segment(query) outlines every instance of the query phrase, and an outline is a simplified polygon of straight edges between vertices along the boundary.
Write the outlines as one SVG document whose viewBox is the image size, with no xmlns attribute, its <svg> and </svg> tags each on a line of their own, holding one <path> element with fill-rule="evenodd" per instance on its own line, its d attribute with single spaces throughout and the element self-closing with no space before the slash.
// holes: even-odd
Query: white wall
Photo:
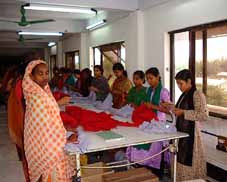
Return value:
<svg viewBox="0 0 227 182">
<path fill-rule="evenodd" d="M 142 11 L 137 11 L 132 13 L 128 16 L 117 21 L 110 22 L 105 26 L 94 31 L 81 33 L 80 36 L 76 35 L 62 42 L 62 54 L 58 53 L 58 57 L 63 61 L 59 61 L 63 66 L 65 57 L 64 53 L 69 51 L 80 50 L 81 64 L 81 68 L 89 67 L 89 48 L 92 47 L 109 43 L 121 41 L 125 41 L 126 45 L 126 66 L 130 76 L 137 69 L 141 69 L 145 70 L 150 67 L 155 66 L 159 68 L 163 78 L 167 78 L 166 83 L 168 82 L 168 76 L 169 72 L 165 70 L 167 69 L 169 64 L 169 53 L 168 49 L 169 47 L 168 32 L 174 30 L 210 22 L 226 19 L 227 15 L 226 6 L 227 8 L 227 0 L 183 0 L 172 0 L 167 3 Z"/>
<path fill-rule="evenodd" d="M 80 33 L 79 35 L 78 33 L 74 35 L 69 37 L 69 38 L 63 40 L 62 43 L 62 65 L 65 65 L 65 53 L 68 52 L 80 50 L 79 51 L 81 50 L 81 38 Z"/>
<path fill-rule="evenodd" d="M 56 45 L 51 47 L 50 48 L 50 55 L 57 55 L 57 46 Z"/>
<path fill-rule="evenodd" d="M 141 45 L 141 40 L 142 42 L 142 46 L 144 45 L 143 38 L 143 29 L 137 27 L 138 23 L 143 23 L 143 19 L 140 17 L 143 16 L 142 12 L 137 11 L 132 13 L 128 16 L 115 22 L 108 24 L 108 25 L 93 31 L 89 33 L 88 37 L 88 41 L 87 54 L 89 54 L 89 47 L 93 47 L 96 46 L 110 43 L 114 42 L 125 41 L 126 47 L 126 67 L 130 77 L 135 69 L 143 69 L 143 61 L 144 63 L 143 55 L 145 54 L 141 54 L 141 50 L 139 49 L 139 45 Z M 138 39 L 139 34 L 141 34 L 142 32 L 142 38 Z"/>
<path fill-rule="evenodd" d="M 152 66 L 157 66 L 160 70 L 164 77 L 165 64 L 165 47 L 170 45 L 165 44 L 167 36 L 166 37 L 167 32 L 183 28 L 215 21 L 222 20 L 227 18 L 227 13 L 226 9 L 227 5 L 227 1 L 225 0 L 173 0 L 168 3 L 149 9 L 144 11 L 145 38 L 145 68 Z M 165 72 L 167 74 L 169 72 Z"/>
</svg>

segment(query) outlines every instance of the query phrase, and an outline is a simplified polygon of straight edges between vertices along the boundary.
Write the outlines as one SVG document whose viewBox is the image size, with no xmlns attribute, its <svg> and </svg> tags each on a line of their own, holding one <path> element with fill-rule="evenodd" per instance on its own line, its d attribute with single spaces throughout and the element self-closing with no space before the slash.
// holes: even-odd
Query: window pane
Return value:
<svg viewBox="0 0 227 182">
<path fill-rule="evenodd" d="M 196 31 L 196 40 L 195 44 L 196 42 L 195 49 L 196 47 L 195 56 L 196 56 L 195 59 L 196 63 L 195 68 L 195 80 L 197 89 L 202 91 L 203 77 L 203 38 L 202 40 L 203 35 L 202 31 L 198 31 L 197 33 Z"/>
<path fill-rule="evenodd" d="M 95 65 L 101 65 L 101 53 L 99 49 L 97 48 L 95 48 Z"/>
<path fill-rule="evenodd" d="M 208 61 L 207 66 L 207 83 L 207 100 L 208 104 L 218 106 L 227 107 L 227 53 L 226 49 L 227 45 L 227 26 L 221 26 L 223 27 L 213 28 L 208 30 L 207 51 L 207 57 Z"/>
<path fill-rule="evenodd" d="M 75 63 L 75 69 L 79 69 L 80 67 L 79 54 L 77 51 L 75 54 L 75 59 L 74 57 Z"/>
<path fill-rule="evenodd" d="M 184 69 L 189 69 L 189 32 L 184 32 L 180 33 L 176 33 L 174 36 L 174 45 L 175 51 L 174 49 L 175 61 L 175 67 L 174 74 L 175 74 L 181 70 Z M 175 101 L 176 103 L 181 94 L 181 92 L 178 87 L 176 83 L 175 86 Z"/>
</svg>

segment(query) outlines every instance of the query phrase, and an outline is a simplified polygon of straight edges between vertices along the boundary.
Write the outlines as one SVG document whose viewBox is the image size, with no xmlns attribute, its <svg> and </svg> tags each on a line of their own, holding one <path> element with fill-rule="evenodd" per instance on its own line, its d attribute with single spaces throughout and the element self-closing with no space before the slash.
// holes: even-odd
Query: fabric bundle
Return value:
<svg viewBox="0 0 227 182">
<path fill-rule="evenodd" d="M 89 110 L 83 109 L 77 106 L 68 106 L 65 108 L 65 112 L 61 112 L 61 116 L 64 123 L 65 124 L 70 126 L 74 128 L 79 125 L 82 126 L 85 131 L 95 131 L 110 130 L 117 127 L 118 126 L 137 127 L 143 123 L 145 121 L 157 120 L 157 118 L 154 112 L 150 110 L 144 105 L 142 105 L 134 110 L 132 116 L 132 123 L 124 122 L 120 122 L 110 117 L 113 116 L 104 112 L 97 113 Z"/>
</svg>

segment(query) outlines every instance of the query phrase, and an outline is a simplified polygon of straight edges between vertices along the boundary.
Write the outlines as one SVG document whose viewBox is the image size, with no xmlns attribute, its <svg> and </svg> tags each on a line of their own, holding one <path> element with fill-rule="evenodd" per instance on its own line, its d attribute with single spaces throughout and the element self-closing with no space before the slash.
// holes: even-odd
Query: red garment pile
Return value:
<svg viewBox="0 0 227 182">
<path fill-rule="evenodd" d="M 64 94 L 63 92 L 55 91 L 57 92 L 53 92 L 53 95 L 56 101 L 60 100 L 62 98 L 67 96 L 68 98 L 69 96 L 70 95 Z"/>
<path fill-rule="evenodd" d="M 133 123 L 121 122 L 118 121 L 111 118 L 111 115 L 104 112 L 98 113 L 75 106 L 67 106 L 65 112 L 61 112 L 61 116 L 63 121 L 65 125 L 69 125 L 73 128 L 78 127 L 76 126 L 81 125 L 85 131 L 93 131 L 110 130 L 118 126 L 122 126 L 137 127 L 145 121 L 149 121 L 154 119 L 157 120 L 157 118 L 154 112 L 149 109 L 144 105 L 142 105 L 133 111 L 132 117 Z"/>
<path fill-rule="evenodd" d="M 77 120 L 73 117 L 67 113 L 62 111 L 61 110 L 60 115 L 61 117 L 65 126 L 70 126 L 72 128 L 77 128 L 79 124 L 78 120 Z"/>
<path fill-rule="evenodd" d="M 69 107 L 66 107 L 65 115 L 61 114 L 62 119 L 64 123 L 65 124 L 70 126 L 73 127 L 79 124 L 80 125 L 82 126 L 85 131 L 93 131 L 110 130 L 118 125 L 118 121 L 115 120 L 110 117 L 112 116 L 103 112 L 99 113 L 98 113 L 75 106 L 68 106 Z M 70 121 L 72 122 L 70 124 L 68 115 L 69 116 L 74 118 L 75 119 Z"/>
<path fill-rule="evenodd" d="M 133 123 L 127 123 L 129 122 L 123 123 L 122 121 L 119 125 L 121 126 L 136 127 L 137 127 L 143 123 L 145 121 L 149 121 L 154 120 L 158 121 L 158 119 L 155 113 L 151 110 L 145 105 L 141 105 L 135 109 L 132 114 L 132 119 Z"/>
</svg>

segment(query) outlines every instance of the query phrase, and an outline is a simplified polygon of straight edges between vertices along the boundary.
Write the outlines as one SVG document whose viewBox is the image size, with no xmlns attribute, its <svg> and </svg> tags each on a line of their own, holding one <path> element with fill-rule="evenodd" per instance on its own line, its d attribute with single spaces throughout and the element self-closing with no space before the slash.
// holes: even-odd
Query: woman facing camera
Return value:
<svg viewBox="0 0 227 182">
<path fill-rule="evenodd" d="M 118 109 L 122 107 L 126 104 L 126 98 L 128 93 L 132 86 L 132 84 L 130 80 L 129 80 L 127 76 L 127 72 L 124 69 L 123 65 L 120 63 L 115 63 L 113 66 L 113 71 L 116 78 L 113 83 L 111 91 L 113 96 L 113 107 Z"/>
<path fill-rule="evenodd" d="M 166 119 L 166 114 L 164 114 L 168 111 L 164 109 L 161 105 L 161 103 L 170 101 L 170 95 L 168 90 L 162 86 L 161 77 L 159 71 L 156 67 L 152 67 L 146 71 L 146 78 L 149 85 L 150 86 L 147 91 L 147 94 L 149 98 L 149 102 L 145 103 L 146 104 L 148 108 L 152 109 L 157 115 L 158 119 L 161 121 L 165 121 Z"/>
<path fill-rule="evenodd" d="M 59 107 L 52 94 L 49 87 L 48 82 L 48 66 L 44 61 L 40 60 L 36 60 L 29 63 L 26 69 L 22 84 L 24 96 L 25 96 L 26 106 L 24 128 L 24 145 L 25 153 L 28 163 L 30 181 L 33 182 L 71 182 L 71 178 L 73 174 L 73 168 L 71 168 L 68 157 L 64 152 L 64 147 L 67 142 L 76 142 L 76 137 L 70 141 L 67 141 L 66 136 L 66 131 L 63 125 L 60 115 Z"/>
<path fill-rule="evenodd" d="M 95 92 L 96 94 L 96 100 L 100 101 L 104 101 L 108 94 L 109 94 L 110 90 L 107 79 L 103 76 L 103 71 L 104 73 L 103 67 L 99 65 L 95 65 L 94 68 L 94 72 L 95 78 L 92 79 L 90 90 Z"/>
</svg>

